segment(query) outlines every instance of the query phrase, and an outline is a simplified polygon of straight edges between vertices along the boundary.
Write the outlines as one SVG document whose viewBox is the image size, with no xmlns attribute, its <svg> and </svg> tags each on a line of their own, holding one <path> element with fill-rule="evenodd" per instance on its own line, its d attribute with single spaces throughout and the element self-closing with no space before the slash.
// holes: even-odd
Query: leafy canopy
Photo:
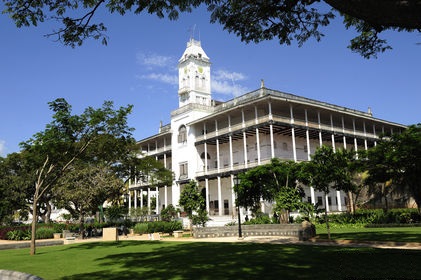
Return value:
<svg viewBox="0 0 421 280">
<path fill-rule="evenodd" d="M 153 14 L 161 18 L 167 17 L 171 20 L 177 20 L 182 12 L 190 12 L 201 5 L 206 6 L 210 14 L 210 23 L 220 23 L 227 31 L 235 34 L 240 37 L 242 41 L 257 43 L 266 40 L 278 39 L 279 43 L 289 45 L 295 40 L 301 47 L 310 37 L 318 41 L 324 36 L 322 29 L 330 24 L 333 19 L 339 15 L 343 16 L 343 22 L 346 28 L 353 28 L 360 34 L 350 41 L 349 48 L 367 58 L 375 57 L 380 53 L 391 48 L 384 39 L 379 38 L 380 33 L 388 30 L 413 32 L 421 29 L 421 3 L 417 0 L 323 0 L 283 0 L 271 1 L 261 0 L 255 1 L 227 0 L 162 0 L 152 1 L 140 0 L 136 1 L 128 0 L 76 0 L 72 1 L 50 0 L 4 0 L 6 6 L 2 13 L 7 13 L 15 23 L 17 27 L 36 25 L 51 19 L 61 22 L 61 26 L 46 36 L 55 36 L 66 45 L 74 47 L 79 46 L 88 38 L 101 39 L 103 44 L 107 44 L 106 27 L 103 22 L 96 22 L 95 15 L 100 10 L 106 10 L 110 13 L 117 13 L 121 15 L 131 12 L 137 14 L 146 13 Z"/>
</svg>

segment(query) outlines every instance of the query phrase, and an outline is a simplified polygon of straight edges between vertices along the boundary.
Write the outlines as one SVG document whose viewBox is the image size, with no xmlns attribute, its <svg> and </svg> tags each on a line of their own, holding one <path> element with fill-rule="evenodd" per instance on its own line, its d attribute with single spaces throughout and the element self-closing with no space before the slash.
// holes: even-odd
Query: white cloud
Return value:
<svg viewBox="0 0 421 280">
<path fill-rule="evenodd" d="M 151 54 L 147 54 L 140 52 L 139 51 L 136 55 L 136 59 L 138 64 L 147 66 L 152 67 L 158 67 L 165 68 L 169 67 L 171 68 L 174 64 L 174 58 L 169 56 L 164 56 L 152 53 Z"/>
<path fill-rule="evenodd" d="M 226 95 L 237 96 L 241 95 L 249 91 L 249 89 L 245 87 L 238 84 L 237 82 L 246 80 L 246 76 L 244 74 L 236 72 L 231 72 L 224 70 L 218 70 L 213 72 L 212 79 L 212 92 Z"/>
<path fill-rule="evenodd" d="M 142 74 L 136 75 L 136 78 L 142 80 L 146 80 L 158 82 L 174 86 L 178 86 L 178 77 L 176 67 L 177 61 L 174 57 L 159 55 L 155 53 L 146 54 L 142 52 L 138 52 L 136 55 L 137 62 L 139 65 L 146 66 Z M 219 94 L 235 97 L 241 95 L 249 91 L 249 89 L 238 83 L 248 79 L 243 73 L 227 71 L 227 70 L 220 69 L 212 72 L 211 80 L 212 93 Z"/>
<path fill-rule="evenodd" d="M 4 140 L 0 140 L 0 156 L 5 156 L 5 147 L 6 149 L 5 145 L 5 141 Z"/>
<path fill-rule="evenodd" d="M 146 80 L 151 80 L 160 82 L 172 85 L 178 85 L 178 77 L 174 75 L 172 75 L 161 73 L 149 73 L 151 74 L 141 75 L 137 75 L 138 80 L 139 79 Z"/>
<path fill-rule="evenodd" d="M 237 81 L 241 81 L 246 79 L 246 77 L 244 74 L 236 72 L 229 72 L 225 70 L 218 70 L 214 72 L 213 71 L 213 76 L 212 78 L 216 80 L 228 80 Z"/>
</svg>

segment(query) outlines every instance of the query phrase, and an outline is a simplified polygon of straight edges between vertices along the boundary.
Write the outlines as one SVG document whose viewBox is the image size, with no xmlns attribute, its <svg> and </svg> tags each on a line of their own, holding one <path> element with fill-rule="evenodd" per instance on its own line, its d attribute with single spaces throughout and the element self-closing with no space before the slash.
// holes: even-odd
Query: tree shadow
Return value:
<svg viewBox="0 0 421 280">
<path fill-rule="evenodd" d="M 374 231 L 372 232 L 368 231 L 366 232 L 356 232 L 334 233 L 331 234 L 331 238 L 334 240 L 349 240 L 365 242 L 389 242 L 398 245 L 402 245 L 407 244 L 413 242 L 421 242 L 421 236 L 419 233 L 388 231 Z M 317 238 L 323 239 L 327 239 L 327 234 L 318 234 Z"/>
<path fill-rule="evenodd" d="M 369 275 L 379 277 L 404 277 L 409 274 L 421 276 L 421 267 L 415 264 L 421 263 L 421 251 L 402 254 L 401 250 L 362 249 L 320 246 L 285 245 L 275 244 L 238 243 L 167 242 L 147 241 L 124 241 L 120 242 L 87 243 L 72 247 L 68 249 L 91 249 L 104 247 L 115 248 L 115 253 L 100 256 L 93 261 L 101 268 L 94 272 L 81 273 L 60 278 L 64 280 L 129 279 L 273 279 L 342 279 L 346 277 L 362 277 Z M 376 267 L 372 261 L 376 257 L 381 266 Z M 396 255 L 405 255 L 405 257 L 396 262 Z M 132 251 L 123 250 L 118 252 L 123 247 Z M 129 248 L 135 246 L 140 250 Z"/>
</svg>

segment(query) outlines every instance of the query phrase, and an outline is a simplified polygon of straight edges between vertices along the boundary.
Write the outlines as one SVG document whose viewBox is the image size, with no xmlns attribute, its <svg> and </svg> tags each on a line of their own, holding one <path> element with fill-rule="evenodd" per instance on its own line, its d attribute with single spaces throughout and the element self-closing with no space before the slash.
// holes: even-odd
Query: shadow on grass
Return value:
<svg viewBox="0 0 421 280">
<path fill-rule="evenodd" d="M 119 242 L 87 243 L 73 246 L 65 250 L 97 249 L 105 249 L 108 253 L 97 257 L 93 261 L 98 269 L 93 272 L 80 273 L 60 278 L 65 280 L 129 279 L 259 279 L 344 279 L 348 277 L 373 277 L 377 279 L 395 277 L 401 279 L 412 279 L 421 278 L 421 251 L 386 250 L 367 248 L 347 248 L 316 246 L 284 245 L 248 243 L 154 242 L 123 241 Z"/>
<path fill-rule="evenodd" d="M 405 244 L 413 242 L 421 243 L 421 234 L 416 232 L 402 232 L 390 231 L 384 230 L 386 231 L 376 231 L 356 232 L 352 232 L 332 233 L 330 237 L 334 240 L 342 240 L 365 241 L 392 242 L 396 244 Z M 322 239 L 326 239 L 328 238 L 327 234 L 318 234 L 317 237 Z"/>
</svg>

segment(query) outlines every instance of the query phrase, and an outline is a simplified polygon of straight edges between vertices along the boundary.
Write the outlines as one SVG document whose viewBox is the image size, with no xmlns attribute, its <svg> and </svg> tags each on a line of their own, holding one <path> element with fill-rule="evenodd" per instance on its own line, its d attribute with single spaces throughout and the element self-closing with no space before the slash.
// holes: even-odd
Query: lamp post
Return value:
<svg viewBox="0 0 421 280">
<path fill-rule="evenodd" d="M 241 219 L 240 212 L 240 208 L 238 194 L 237 195 L 237 199 L 236 204 L 237 208 L 238 222 L 238 238 L 241 239 L 242 239 Z M 234 182 L 237 187 L 240 183 L 240 179 L 238 178 L 238 174 L 236 174 L 234 178 Z"/>
<path fill-rule="evenodd" d="M 130 205 L 129 204 L 129 198 L 130 194 L 126 193 L 124 195 L 124 203 L 127 208 L 126 211 L 125 220 L 127 220 L 127 216 L 129 212 Z"/>
</svg>

